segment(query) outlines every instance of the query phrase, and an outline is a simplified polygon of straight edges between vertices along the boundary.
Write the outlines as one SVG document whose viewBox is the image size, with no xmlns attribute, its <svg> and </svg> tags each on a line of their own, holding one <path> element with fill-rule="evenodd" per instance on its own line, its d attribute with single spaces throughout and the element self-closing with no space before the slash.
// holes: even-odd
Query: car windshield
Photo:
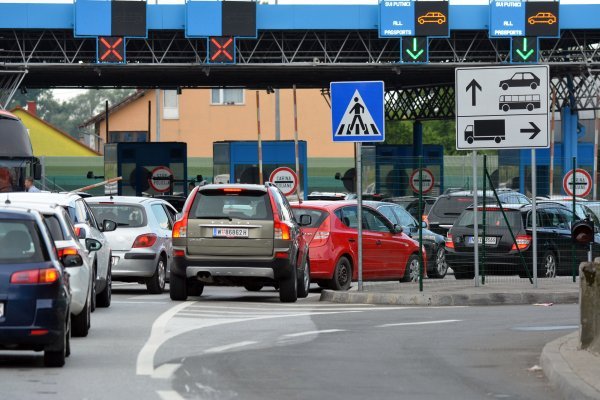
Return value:
<svg viewBox="0 0 600 400">
<path fill-rule="evenodd" d="M 296 220 L 296 221 L 300 221 L 300 215 L 307 215 L 311 216 L 311 224 L 304 227 L 307 228 L 318 228 L 328 215 L 326 211 L 314 209 L 306 208 L 299 208 L 293 207 L 292 211 Z"/>
<path fill-rule="evenodd" d="M 497 210 L 488 210 L 486 213 L 486 227 L 491 227 L 506 228 L 507 226 L 506 221 L 501 211 Z M 459 219 L 454 225 L 459 227 L 474 228 L 474 214 L 473 210 L 465 210 Z M 521 224 L 520 213 L 517 211 L 505 211 L 506 218 L 513 229 L 520 228 Z M 478 225 L 483 226 L 483 213 L 480 209 L 477 214 Z"/>
<path fill-rule="evenodd" d="M 141 227 L 147 224 L 146 214 L 143 207 L 135 205 L 111 204 L 106 204 L 101 203 L 97 204 L 89 204 L 96 219 L 101 223 L 105 220 L 110 220 L 117 223 L 118 227 L 133 228 Z"/>
<path fill-rule="evenodd" d="M 42 243 L 40 234 L 33 221 L 26 221 L 10 220 L 0 220 L 0 264 L 14 264 L 37 263 L 49 260 L 49 256 Z"/>
<path fill-rule="evenodd" d="M 205 190 L 198 193 L 190 210 L 190 218 L 200 219 L 204 218 L 221 219 L 262 220 L 268 220 L 273 218 L 268 193 L 261 191 L 225 192 L 221 190 Z"/>
</svg>

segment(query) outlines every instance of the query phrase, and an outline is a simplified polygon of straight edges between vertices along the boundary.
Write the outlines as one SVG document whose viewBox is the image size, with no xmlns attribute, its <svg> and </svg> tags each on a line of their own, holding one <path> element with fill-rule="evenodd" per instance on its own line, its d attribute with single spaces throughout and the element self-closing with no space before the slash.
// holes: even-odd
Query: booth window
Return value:
<svg viewBox="0 0 600 400">
<path fill-rule="evenodd" d="M 179 119 L 179 108 L 177 90 L 163 90 L 163 119 Z"/>
<path fill-rule="evenodd" d="M 109 131 L 109 143 L 124 142 L 147 142 L 147 131 Z"/>
<path fill-rule="evenodd" d="M 244 104 L 244 93 L 243 89 L 239 88 L 228 89 L 222 88 L 213 88 L 211 92 L 211 105 L 240 105 Z"/>
</svg>

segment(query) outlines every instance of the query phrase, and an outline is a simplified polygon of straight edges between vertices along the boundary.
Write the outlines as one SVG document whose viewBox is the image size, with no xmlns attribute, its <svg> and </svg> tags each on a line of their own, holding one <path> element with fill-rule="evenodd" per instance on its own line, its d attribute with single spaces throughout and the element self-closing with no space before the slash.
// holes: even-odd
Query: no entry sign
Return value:
<svg viewBox="0 0 600 400">
<path fill-rule="evenodd" d="M 429 192 L 433 189 L 434 185 L 434 178 L 433 174 L 430 170 L 426 169 L 422 169 L 422 189 L 424 194 Z M 409 181 L 411 187 L 414 192 L 419 193 L 419 169 L 417 169 L 412 172 Z"/>
<path fill-rule="evenodd" d="M 149 179 L 149 184 L 155 191 L 160 192 L 166 192 L 170 190 L 173 173 L 168 167 L 164 166 L 159 166 L 152 170 L 151 175 Z"/>
<path fill-rule="evenodd" d="M 285 167 L 281 167 L 276 169 L 272 172 L 270 176 L 269 181 L 273 183 L 281 190 L 284 195 L 288 196 L 295 192 L 298 182 L 298 178 L 295 172 L 291 168 Z"/>
<path fill-rule="evenodd" d="M 582 169 L 576 169 L 575 175 L 572 169 L 565 176 L 563 180 L 563 188 L 565 192 L 568 196 L 572 196 L 575 192 L 575 196 L 584 197 L 588 196 L 590 194 L 592 187 L 592 179 L 590 174 L 586 170 Z"/>
</svg>

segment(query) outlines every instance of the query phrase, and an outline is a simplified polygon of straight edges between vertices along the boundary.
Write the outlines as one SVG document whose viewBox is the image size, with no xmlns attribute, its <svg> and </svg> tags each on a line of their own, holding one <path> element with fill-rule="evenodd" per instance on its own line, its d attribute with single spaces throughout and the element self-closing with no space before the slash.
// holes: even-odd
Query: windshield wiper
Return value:
<svg viewBox="0 0 600 400">
<path fill-rule="evenodd" d="M 228 216 L 200 216 L 197 218 L 208 219 L 226 219 L 230 221 L 232 221 L 232 218 Z"/>
</svg>

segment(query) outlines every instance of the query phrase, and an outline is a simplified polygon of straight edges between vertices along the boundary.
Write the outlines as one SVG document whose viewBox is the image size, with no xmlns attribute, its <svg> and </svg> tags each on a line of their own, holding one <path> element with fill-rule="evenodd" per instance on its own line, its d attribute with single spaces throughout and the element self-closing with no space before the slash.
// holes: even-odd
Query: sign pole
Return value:
<svg viewBox="0 0 600 400">
<path fill-rule="evenodd" d="M 257 125 L 258 147 L 258 156 L 259 178 L 259 184 L 264 184 L 263 175 L 262 151 L 261 129 L 260 122 L 260 108 L 259 95 L 259 91 L 256 91 L 256 97 L 257 119 Z"/>
<path fill-rule="evenodd" d="M 552 95 L 552 111 L 551 118 L 550 141 L 550 155 L 549 178 L 549 193 L 552 197 L 553 193 L 554 171 L 554 148 L 555 126 L 556 100 L 556 89 L 554 89 Z"/>
<path fill-rule="evenodd" d="M 477 152 L 478 151 L 474 150 L 472 156 L 473 180 L 473 205 L 474 227 L 474 272 L 475 286 L 478 287 L 479 285 L 479 236 L 478 213 L 478 204 L 477 181 Z"/>
<path fill-rule="evenodd" d="M 296 190 L 299 203 L 303 201 L 300 196 L 300 185 L 301 187 L 300 178 L 299 151 L 298 144 L 298 128 L 297 107 L 297 103 L 296 86 L 294 83 L 293 88 L 293 100 L 294 122 L 294 133 L 295 155 L 295 164 L 296 174 L 298 178 L 298 184 Z"/>
<path fill-rule="evenodd" d="M 356 171 L 357 183 L 356 187 L 357 195 L 357 213 L 358 225 L 357 229 L 358 233 L 357 243 L 358 249 L 358 291 L 363 291 L 363 262 L 362 229 L 362 142 L 356 142 Z"/>
<path fill-rule="evenodd" d="M 593 159 L 593 200 L 597 200 L 598 184 L 598 145 L 600 130 L 600 114 L 597 109 L 594 112 L 596 120 L 595 123 L 594 146 Z M 600 101 L 600 92 L 597 96 L 597 100 Z"/>
<path fill-rule="evenodd" d="M 537 262 L 538 264 L 537 255 L 537 200 L 536 202 L 537 188 L 536 186 L 537 182 L 536 159 L 536 150 L 532 148 L 531 153 L 531 158 L 532 170 L 531 174 L 532 182 L 532 225 L 533 267 L 533 274 L 534 288 L 538 288 L 538 273 Z"/>
</svg>

